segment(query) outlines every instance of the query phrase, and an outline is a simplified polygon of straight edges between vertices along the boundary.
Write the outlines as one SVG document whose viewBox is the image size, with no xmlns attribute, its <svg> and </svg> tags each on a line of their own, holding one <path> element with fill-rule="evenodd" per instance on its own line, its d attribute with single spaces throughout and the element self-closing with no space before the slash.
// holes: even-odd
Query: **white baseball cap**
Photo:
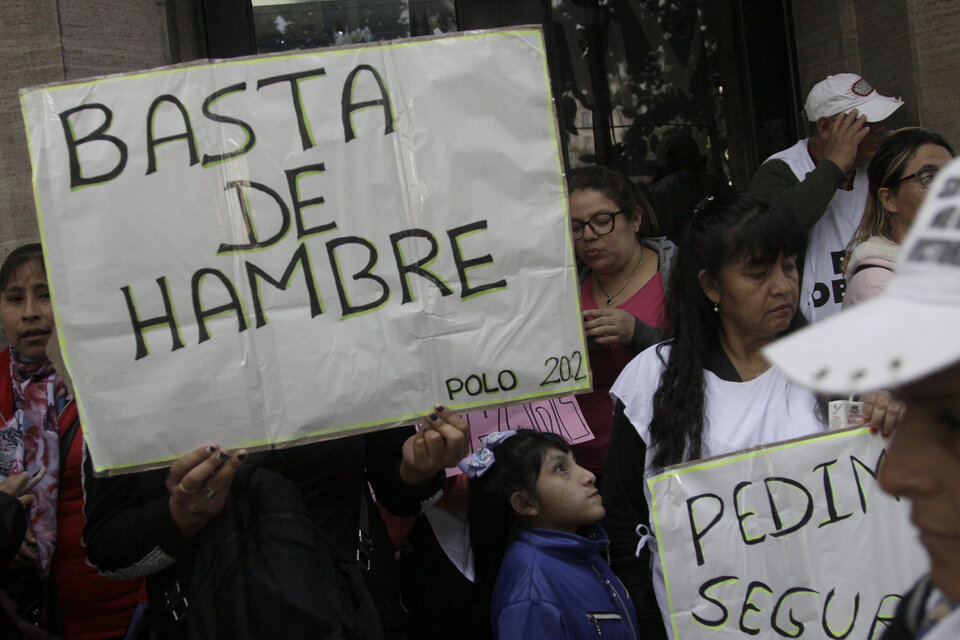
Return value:
<svg viewBox="0 0 960 640">
<path fill-rule="evenodd" d="M 900 98 L 893 98 L 881 95 L 865 80 L 859 74 L 843 73 L 829 76 L 815 85 L 808 94 L 804 108 L 809 120 L 815 122 L 822 117 L 829 117 L 856 109 L 860 115 L 866 115 L 868 122 L 880 122 L 888 117 L 904 104 Z"/>
<path fill-rule="evenodd" d="M 960 362 L 960 161 L 959 157 L 946 166 L 930 186 L 926 197 L 900 249 L 896 271 L 886 290 L 874 298 L 773 343 L 764 349 L 764 356 L 793 380 L 818 392 L 844 394 L 879 389 L 893 389 Z"/>
</svg>

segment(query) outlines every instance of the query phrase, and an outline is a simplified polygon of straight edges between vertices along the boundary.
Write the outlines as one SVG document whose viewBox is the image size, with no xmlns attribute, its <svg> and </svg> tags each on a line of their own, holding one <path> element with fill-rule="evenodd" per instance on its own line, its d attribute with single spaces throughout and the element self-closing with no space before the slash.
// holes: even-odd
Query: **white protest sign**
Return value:
<svg viewBox="0 0 960 640">
<path fill-rule="evenodd" d="M 97 470 L 125 471 L 162 465 L 202 443 L 217 442 L 226 447 L 263 447 L 326 438 L 416 421 L 438 401 L 459 411 L 572 393 L 590 388 L 558 140 L 541 30 L 519 28 L 363 46 L 228 60 L 40 87 L 20 92 L 33 165 L 37 208 L 62 345 L 78 394 L 87 440 Z"/>
<path fill-rule="evenodd" d="M 909 519 L 909 503 L 884 495 L 875 477 L 888 442 L 862 428 L 830 433 L 671 468 L 648 480 L 652 512 L 669 601 L 676 640 L 720 638 L 843 638 L 854 640 L 879 638 L 892 618 L 901 596 L 930 565 Z"/>
</svg>

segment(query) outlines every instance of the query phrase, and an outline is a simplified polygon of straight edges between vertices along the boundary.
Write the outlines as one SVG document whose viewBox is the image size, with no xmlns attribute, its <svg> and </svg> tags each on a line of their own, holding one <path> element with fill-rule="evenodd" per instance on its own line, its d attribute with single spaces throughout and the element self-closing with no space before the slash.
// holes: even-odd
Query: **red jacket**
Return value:
<svg viewBox="0 0 960 640">
<path fill-rule="evenodd" d="M 83 494 L 81 478 L 83 438 L 81 426 L 73 439 L 61 472 L 57 516 L 58 537 L 51 569 L 58 591 L 63 623 L 63 640 L 95 640 L 123 636 L 137 604 L 142 580 L 123 581 L 104 578 L 86 562 L 86 549 L 80 544 L 84 521 L 82 512 Z M 75 400 L 71 400 L 59 417 L 60 433 L 64 434 L 78 416 Z"/>
<path fill-rule="evenodd" d="M 82 512 L 83 498 L 81 478 L 83 431 L 78 428 L 61 471 L 57 515 L 57 541 L 51 567 L 51 571 L 57 586 L 62 615 L 64 640 L 96 640 L 123 636 L 136 606 L 142 581 L 120 581 L 104 578 L 86 562 L 86 550 L 81 544 L 81 536 L 84 525 Z M 8 348 L 0 352 L 0 415 L 5 422 L 13 416 L 13 390 L 10 375 L 10 353 Z M 75 400 L 71 400 L 58 417 L 60 434 L 63 435 L 78 416 Z"/>
</svg>

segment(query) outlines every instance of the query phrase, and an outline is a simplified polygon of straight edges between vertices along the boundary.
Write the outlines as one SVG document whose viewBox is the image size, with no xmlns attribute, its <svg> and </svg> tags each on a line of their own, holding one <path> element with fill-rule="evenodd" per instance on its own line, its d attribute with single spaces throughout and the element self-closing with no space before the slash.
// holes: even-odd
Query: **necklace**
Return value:
<svg viewBox="0 0 960 640">
<path fill-rule="evenodd" d="M 769 363 L 759 369 L 754 369 L 745 365 L 746 364 L 741 363 L 742 367 L 748 371 L 751 375 L 750 377 L 744 380 L 745 381 L 756 379 L 758 377 L 771 367 Z"/>
<path fill-rule="evenodd" d="M 747 365 L 744 361 L 739 358 L 735 358 L 739 363 L 739 367 L 745 370 L 751 377 L 742 378 L 744 382 L 756 379 L 770 368 L 770 363 L 766 362 L 759 369 L 755 369 Z M 730 356 L 731 361 L 733 361 L 735 357 Z"/>
<path fill-rule="evenodd" d="M 643 263 L 644 255 L 642 247 L 641 250 L 641 255 L 637 266 L 634 272 L 618 290 L 614 293 L 612 295 L 607 292 L 598 275 L 596 281 L 602 292 L 607 298 L 606 303 L 608 306 L 612 305 L 613 301 L 632 281 L 637 275 Z"/>
<path fill-rule="evenodd" d="M 738 356 L 734 355 L 731 348 L 726 344 L 724 338 L 721 336 L 721 345 L 734 367 L 739 373 L 741 369 L 746 371 L 750 376 L 746 377 L 741 376 L 743 382 L 754 380 L 767 371 L 772 365 L 764 360 L 764 364 L 758 370 L 747 365 L 745 361 Z"/>
</svg>

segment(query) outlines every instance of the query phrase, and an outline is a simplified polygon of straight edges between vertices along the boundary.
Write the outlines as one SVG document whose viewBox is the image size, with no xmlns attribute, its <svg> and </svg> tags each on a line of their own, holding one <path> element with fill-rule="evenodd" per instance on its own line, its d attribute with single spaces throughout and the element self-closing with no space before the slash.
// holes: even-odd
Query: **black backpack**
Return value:
<svg viewBox="0 0 960 640">
<path fill-rule="evenodd" d="M 242 467 L 234 478 L 224 511 L 206 526 L 199 536 L 193 571 L 193 587 L 185 621 L 190 640 L 340 640 L 382 640 L 382 632 L 374 604 L 364 585 L 355 559 L 345 557 L 306 515 L 300 491 L 294 483 L 272 470 L 262 467 Z"/>
</svg>

